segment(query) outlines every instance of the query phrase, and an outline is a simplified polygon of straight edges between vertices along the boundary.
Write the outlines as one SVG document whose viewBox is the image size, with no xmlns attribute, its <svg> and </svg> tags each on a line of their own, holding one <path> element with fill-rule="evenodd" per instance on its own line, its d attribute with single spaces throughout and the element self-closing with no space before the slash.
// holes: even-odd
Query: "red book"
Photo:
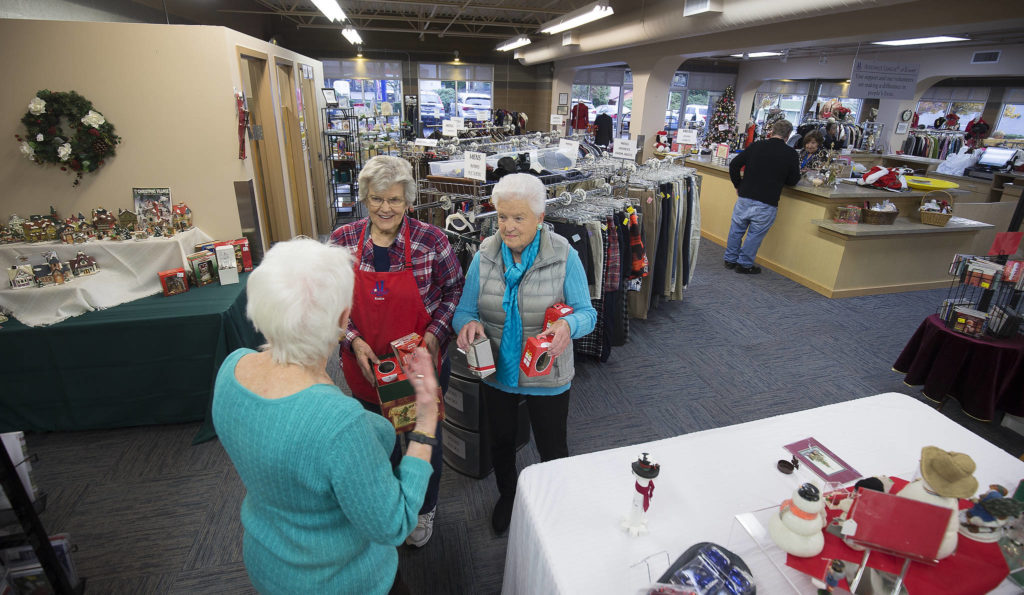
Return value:
<svg viewBox="0 0 1024 595">
<path fill-rule="evenodd" d="M 952 513 L 950 509 L 890 494 L 861 489 L 851 508 L 849 518 L 856 522 L 854 533 L 847 535 L 850 540 L 873 550 L 883 551 L 898 556 L 932 564 L 937 562 L 936 557 Z"/>
</svg>

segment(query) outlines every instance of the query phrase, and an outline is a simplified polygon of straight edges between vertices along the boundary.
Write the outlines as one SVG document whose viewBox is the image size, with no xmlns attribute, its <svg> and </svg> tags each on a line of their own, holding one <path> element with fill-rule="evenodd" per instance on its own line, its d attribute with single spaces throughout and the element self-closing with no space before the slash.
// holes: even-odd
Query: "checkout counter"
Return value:
<svg viewBox="0 0 1024 595">
<path fill-rule="evenodd" d="M 780 198 L 778 216 L 758 251 L 757 263 L 828 297 L 848 297 L 947 287 L 951 281 L 948 269 L 954 253 L 972 253 L 982 232 L 993 238 L 996 230 L 993 224 L 963 218 L 960 208 L 960 191 L 952 191 L 957 202 L 956 214 L 944 228 L 920 223 L 916 213 L 925 192 L 916 191 L 896 193 L 849 184 L 840 184 L 837 189 L 808 186 L 785 187 Z M 725 246 L 736 196 L 727 167 L 713 164 L 710 157 L 688 157 L 686 162 L 702 175 L 701 206 L 701 235 L 716 243 Z M 894 225 L 837 224 L 832 221 L 837 207 L 892 200 L 901 212 Z"/>
</svg>

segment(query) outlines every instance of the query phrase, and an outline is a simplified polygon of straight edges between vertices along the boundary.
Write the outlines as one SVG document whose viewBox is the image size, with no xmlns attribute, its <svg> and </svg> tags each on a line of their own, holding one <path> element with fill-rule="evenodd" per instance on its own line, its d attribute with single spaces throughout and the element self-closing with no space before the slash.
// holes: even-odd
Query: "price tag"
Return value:
<svg viewBox="0 0 1024 595">
<path fill-rule="evenodd" d="M 677 132 L 677 144 L 684 145 L 695 145 L 697 142 L 697 130 L 680 128 Z"/>
<path fill-rule="evenodd" d="M 464 152 L 465 164 L 465 170 L 464 174 L 466 178 L 486 181 L 486 165 L 485 154 L 480 152 Z"/>
<path fill-rule="evenodd" d="M 417 138 L 414 142 L 414 146 L 435 147 L 438 145 L 438 140 L 430 138 Z"/>
<path fill-rule="evenodd" d="M 568 139 L 561 139 L 559 142 L 559 153 L 564 155 L 570 159 L 571 163 L 569 167 L 575 167 L 578 156 L 579 143 Z"/>
<path fill-rule="evenodd" d="M 635 160 L 637 149 L 637 140 L 632 138 L 630 139 L 616 139 L 615 142 L 613 152 L 613 157 L 622 159 Z"/>
<path fill-rule="evenodd" d="M 730 129 L 729 125 L 725 124 L 721 124 L 717 127 L 719 131 L 726 131 Z"/>
<path fill-rule="evenodd" d="M 564 119 L 563 115 L 555 114 L 550 115 L 550 126 L 559 126 L 563 125 Z"/>
<path fill-rule="evenodd" d="M 457 136 L 458 129 L 455 122 L 451 120 L 446 120 L 442 122 L 442 135 L 452 137 Z"/>
<path fill-rule="evenodd" d="M 455 124 L 457 130 L 466 130 L 465 120 L 464 117 L 453 117 L 449 119 Z"/>
</svg>

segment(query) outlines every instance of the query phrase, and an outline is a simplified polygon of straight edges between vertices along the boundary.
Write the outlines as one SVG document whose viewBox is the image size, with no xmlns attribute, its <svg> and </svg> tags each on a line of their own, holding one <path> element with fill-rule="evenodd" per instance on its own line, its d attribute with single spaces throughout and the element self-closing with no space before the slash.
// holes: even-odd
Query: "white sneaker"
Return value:
<svg viewBox="0 0 1024 595">
<path fill-rule="evenodd" d="M 424 546 L 430 539 L 432 535 L 435 515 L 436 511 L 436 506 L 432 510 L 425 514 L 419 515 L 416 527 L 406 540 L 405 543 L 418 548 Z"/>
</svg>

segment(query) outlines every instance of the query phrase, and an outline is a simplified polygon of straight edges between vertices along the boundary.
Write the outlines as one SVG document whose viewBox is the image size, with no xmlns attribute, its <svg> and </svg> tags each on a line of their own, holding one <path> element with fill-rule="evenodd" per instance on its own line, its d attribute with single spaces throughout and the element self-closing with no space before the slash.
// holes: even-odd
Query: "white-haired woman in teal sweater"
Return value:
<svg viewBox="0 0 1024 595">
<path fill-rule="evenodd" d="M 395 430 L 385 418 L 368 412 L 355 400 L 342 393 L 325 371 L 327 359 L 335 351 L 349 314 L 353 281 L 352 261 L 346 249 L 323 245 L 309 238 L 277 243 L 249 277 L 247 315 L 268 341 L 259 353 L 245 348 L 234 352 L 223 363 L 216 382 L 212 418 L 221 441 L 248 490 L 241 509 L 244 560 L 251 582 L 262 593 L 384 593 L 405 587 L 397 576 L 397 548 L 414 529 L 432 470 L 430 460 L 437 423 L 437 381 L 429 355 L 421 348 L 414 358 L 412 380 L 417 394 L 417 420 L 406 455 L 394 469 L 388 460 L 395 442 Z"/>
</svg>

